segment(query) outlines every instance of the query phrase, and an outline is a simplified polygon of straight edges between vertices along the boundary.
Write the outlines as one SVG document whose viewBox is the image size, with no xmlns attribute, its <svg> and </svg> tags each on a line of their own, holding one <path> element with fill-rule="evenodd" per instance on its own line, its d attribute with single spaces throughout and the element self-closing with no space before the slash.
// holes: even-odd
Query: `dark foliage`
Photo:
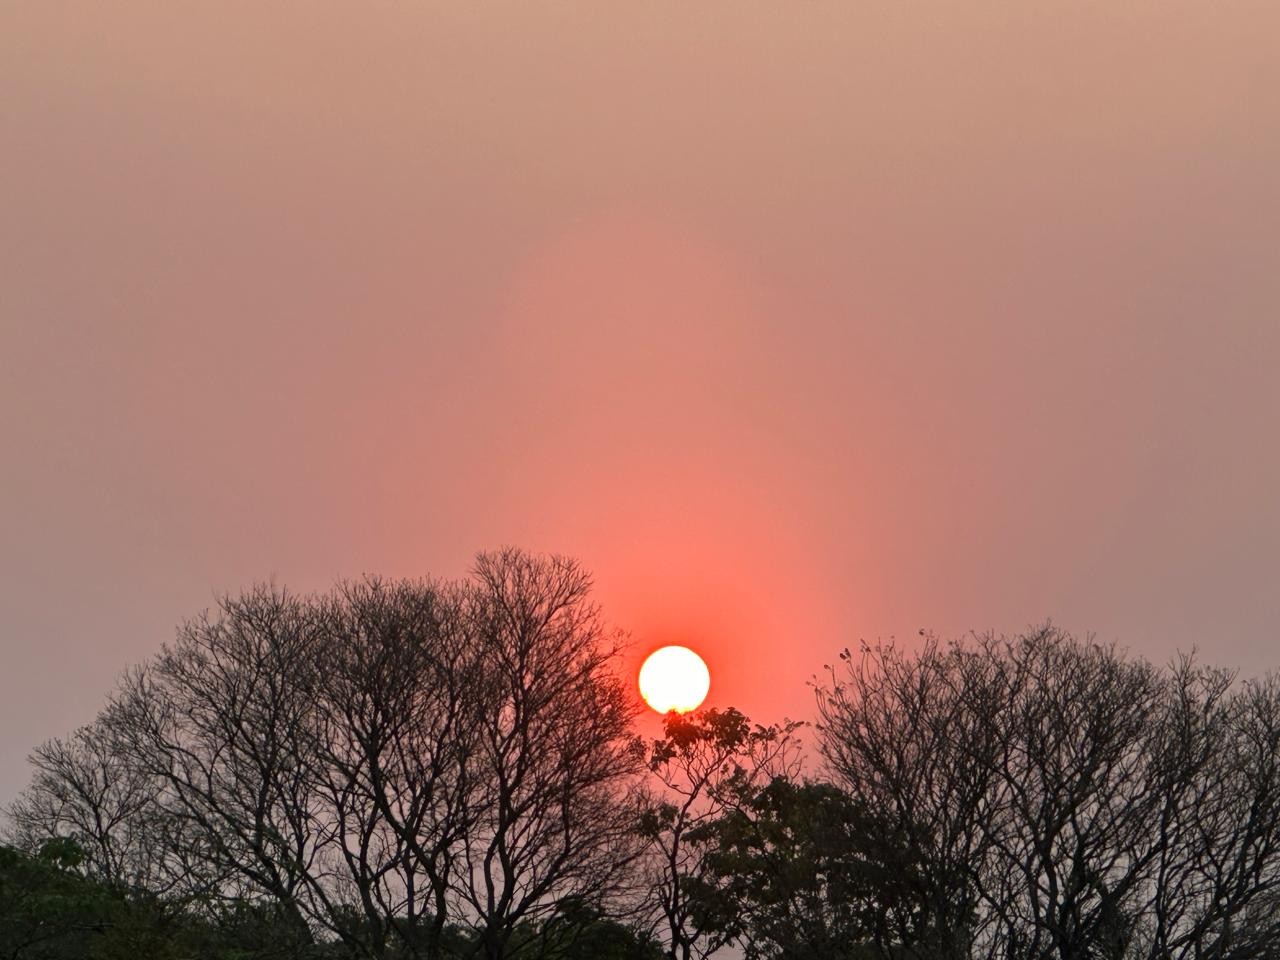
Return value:
<svg viewBox="0 0 1280 960">
<path fill-rule="evenodd" d="M 706 829 L 710 842 L 709 869 L 704 885 L 693 893 L 709 897 L 731 924 L 748 960 L 850 960 L 866 956 L 869 940 L 892 940 L 896 914 L 908 908 L 911 875 L 923 868 L 904 857 L 905 846 L 886 821 L 871 814 L 838 788 L 825 783 L 801 783 L 779 776 L 739 806 L 729 810 Z"/>
<path fill-rule="evenodd" d="M 763 785 L 775 777 L 793 775 L 799 767 L 795 722 L 774 726 L 753 725 L 740 711 L 730 708 L 723 710 L 710 709 L 685 716 L 670 714 L 665 721 L 665 737 L 651 744 L 648 763 L 658 787 L 643 807 L 638 828 L 649 849 L 645 864 L 649 898 L 671 956 L 683 960 L 705 957 L 742 935 L 733 904 L 712 880 L 712 864 L 719 841 L 717 827 L 725 817 L 751 802 Z"/>
</svg>

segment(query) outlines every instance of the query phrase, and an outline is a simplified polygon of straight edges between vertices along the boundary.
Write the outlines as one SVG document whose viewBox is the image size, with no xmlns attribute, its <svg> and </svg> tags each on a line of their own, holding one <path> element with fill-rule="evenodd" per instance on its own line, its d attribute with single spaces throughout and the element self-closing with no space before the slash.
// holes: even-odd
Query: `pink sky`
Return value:
<svg viewBox="0 0 1280 960">
<path fill-rule="evenodd" d="M 26 781 L 24 756 L 37 742 L 91 719 L 122 667 L 147 657 L 214 594 L 268 578 L 308 591 L 346 575 L 462 575 L 475 551 L 504 544 L 575 554 L 595 571 L 606 613 L 645 649 L 673 641 L 700 649 L 713 667 L 712 700 L 764 720 L 811 715 L 806 679 L 858 638 L 1016 629 L 1048 619 L 1163 660 L 1182 647 L 1252 672 L 1280 664 L 1280 6 L 1266 2 L 628 3 L 122 3 L 5 3 L 0 22 L 0 802 Z"/>
</svg>

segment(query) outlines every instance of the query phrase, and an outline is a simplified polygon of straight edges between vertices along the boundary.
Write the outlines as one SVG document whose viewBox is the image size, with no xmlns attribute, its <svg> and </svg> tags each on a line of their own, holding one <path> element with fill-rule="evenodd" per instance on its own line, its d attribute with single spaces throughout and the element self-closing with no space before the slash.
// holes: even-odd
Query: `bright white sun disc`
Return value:
<svg viewBox="0 0 1280 960">
<path fill-rule="evenodd" d="M 698 654 L 686 647 L 673 645 L 660 648 L 647 657 L 639 672 L 639 689 L 644 700 L 656 711 L 664 714 L 672 711 L 683 713 L 696 709 L 704 700 L 709 690 L 710 678 L 707 665 Z"/>
</svg>

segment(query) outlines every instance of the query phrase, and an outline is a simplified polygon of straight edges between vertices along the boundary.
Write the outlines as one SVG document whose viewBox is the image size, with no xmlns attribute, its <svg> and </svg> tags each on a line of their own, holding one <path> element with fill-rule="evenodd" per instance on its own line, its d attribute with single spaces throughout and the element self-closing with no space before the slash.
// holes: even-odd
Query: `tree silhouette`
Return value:
<svg viewBox="0 0 1280 960">
<path fill-rule="evenodd" d="M 890 824 L 829 783 L 799 782 L 780 775 L 739 805 L 728 808 L 706 828 L 709 846 L 704 887 L 720 900 L 748 960 L 863 960 L 873 955 L 872 945 L 901 941 L 903 928 L 910 928 L 910 890 L 923 865 L 909 862 Z"/>
<path fill-rule="evenodd" d="M 649 754 L 649 767 L 662 787 L 649 800 L 641 821 L 641 833 L 649 845 L 648 871 L 651 896 L 667 944 L 668 956 L 682 960 L 706 957 L 743 933 L 732 900 L 712 882 L 711 857 L 715 848 L 714 823 L 729 811 L 741 809 L 755 798 L 758 791 L 775 777 L 793 774 L 798 770 L 798 744 L 794 734 L 801 724 L 789 721 L 779 726 L 755 726 L 737 709 L 712 709 L 684 715 L 669 714 L 665 720 L 665 738 L 654 742 Z"/>
<path fill-rule="evenodd" d="M 596 606 L 589 601 L 591 579 L 576 562 L 558 558 L 540 558 L 512 550 L 479 557 L 469 610 L 483 666 L 482 695 L 486 707 L 480 716 L 476 749 L 476 789 L 467 795 L 470 808 L 462 843 L 463 868 L 457 872 L 459 897 L 476 918 L 486 960 L 531 955 L 549 946 L 521 944 L 515 935 L 519 924 L 539 924 L 544 937 L 563 927 L 546 921 L 563 916 L 565 904 L 607 912 L 632 884 L 629 867 L 639 853 L 631 795 L 642 767 L 642 747 L 629 728 L 638 707 L 610 668 L 619 641 L 607 635 Z"/>
<path fill-rule="evenodd" d="M 508 550 L 479 556 L 471 577 L 457 582 L 363 579 L 311 597 L 258 586 L 181 625 L 176 640 L 126 676 L 95 723 L 34 750 L 32 782 L 11 807 L 0 859 L 0 957 L 439 960 L 700 960 L 731 944 L 752 960 L 1266 960 L 1280 957 L 1280 680 L 1243 680 L 1183 656 L 1164 668 L 1047 627 L 1013 639 L 985 636 L 946 645 L 928 636 L 911 652 L 886 643 L 846 653 L 817 687 L 822 780 L 802 779 L 796 722 L 759 726 L 731 707 L 666 717 L 663 736 L 645 748 L 630 727 L 639 702 L 613 670 L 620 643 L 590 599 L 591 579 L 574 561 Z"/>
<path fill-rule="evenodd" d="M 921 924 L 902 933 L 898 945 L 919 956 L 1103 958 L 1258 958 L 1280 945 L 1280 917 L 1270 911 L 1280 876 L 1280 688 L 1272 679 L 1234 686 L 1231 674 L 1200 667 L 1185 657 L 1165 671 L 1124 656 L 1114 647 L 1080 642 L 1048 627 L 1012 641 L 988 637 L 944 647 L 931 639 L 912 657 L 891 646 L 867 647 L 819 690 L 820 748 L 837 783 L 859 803 L 886 816 L 914 862 L 930 865 L 913 894 Z"/>
</svg>

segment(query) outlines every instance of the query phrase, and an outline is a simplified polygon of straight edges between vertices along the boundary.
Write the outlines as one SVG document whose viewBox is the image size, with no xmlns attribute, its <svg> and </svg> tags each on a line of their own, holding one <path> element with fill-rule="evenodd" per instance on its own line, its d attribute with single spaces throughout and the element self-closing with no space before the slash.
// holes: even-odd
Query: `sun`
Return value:
<svg viewBox="0 0 1280 960">
<path fill-rule="evenodd" d="M 670 712 L 685 713 L 695 709 L 703 702 L 709 690 L 710 677 L 707 665 L 699 655 L 686 647 L 673 645 L 660 648 L 648 656 L 640 669 L 638 682 L 641 695 L 651 708 L 662 714 Z"/>
</svg>

